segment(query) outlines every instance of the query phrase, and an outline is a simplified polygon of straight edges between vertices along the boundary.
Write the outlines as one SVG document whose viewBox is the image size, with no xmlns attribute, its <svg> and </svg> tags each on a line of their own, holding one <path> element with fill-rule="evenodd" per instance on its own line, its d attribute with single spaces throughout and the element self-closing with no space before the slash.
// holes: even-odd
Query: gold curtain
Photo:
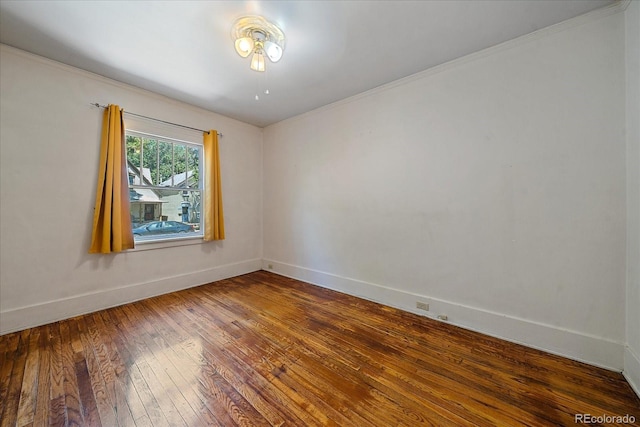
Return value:
<svg viewBox="0 0 640 427">
<path fill-rule="evenodd" d="M 204 185 L 205 189 L 204 200 L 204 241 L 222 240 L 225 238 L 220 169 L 218 135 L 216 130 L 212 130 L 203 134 L 204 164 L 205 168 Z"/>
<path fill-rule="evenodd" d="M 125 150 L 125 142 L 122 110 L 116 105 L 110 105 L 104 110 L 101 142 L 99 170 L 93 223 L 92 240 L 89 253 L 105 253 L 120 252 L 134 247 L 134 243 L 131 226 L 128 178 Z"/>
</svg>

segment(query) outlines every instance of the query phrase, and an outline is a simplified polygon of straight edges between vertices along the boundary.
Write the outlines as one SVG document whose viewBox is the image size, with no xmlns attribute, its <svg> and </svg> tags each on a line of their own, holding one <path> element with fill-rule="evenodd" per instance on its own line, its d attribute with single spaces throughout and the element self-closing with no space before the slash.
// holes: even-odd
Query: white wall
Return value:
<svg viewBox="0 0 640 427">
<path fill-rule="evenodd" d="M 640 1 L 632 1 L 625 12 L 626 40 L 626 80 L 627 84 L 626 97 L 627 143 L 627 253 L 627 302 L 626 335 L 627 345 L 624 362 L 624 374 L 634 388 L 637 394 L 640 395 Z"/>
<path fill-rule="evenodd" d="M 1 239 L 0 244 L 0 334 L 162 293 L 260 269 L 262 239 L 261 220 L 262 129 L 191 106 L 22 52 L 2 45 L 0 55 L 0 192 Z M 102 110 L 89 106 L 90 102 L 118 104 L 126 110 L 203 129 L 216 128 L 224 134 L 220 148 L 227 238 L 224 242 L 142 251 L 106 256 L 88 254 L 95 196 Z M 183 131 L 166 129 L 176 136 Z"/>
<path fill-rule="evenodd" d="M 452 323 L 621 371 L 624 353 L 626 228 L 624 14 L 606 9 L 462 59 L 387 86 L 266 128 L 264 135 L 264 265 L 266 269 L 416 312 L 416 300 L 430 303 L 430 317 L 445 313 Z"/>
</svg>

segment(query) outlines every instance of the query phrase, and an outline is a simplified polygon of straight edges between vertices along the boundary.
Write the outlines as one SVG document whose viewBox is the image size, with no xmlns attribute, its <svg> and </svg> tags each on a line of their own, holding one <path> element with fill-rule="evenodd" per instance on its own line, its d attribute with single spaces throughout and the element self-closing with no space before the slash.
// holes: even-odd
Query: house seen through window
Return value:
<svg viewBox="0 0 640 427">
<path fill-rule="evenodd" d="M 155 136 L 126 130 L 126 149 L 129 183 L 132 229 L 136 242 L 203 236 L 202 209 L 203 179 L 202 158 L 202 144 Z"/>
</svg>

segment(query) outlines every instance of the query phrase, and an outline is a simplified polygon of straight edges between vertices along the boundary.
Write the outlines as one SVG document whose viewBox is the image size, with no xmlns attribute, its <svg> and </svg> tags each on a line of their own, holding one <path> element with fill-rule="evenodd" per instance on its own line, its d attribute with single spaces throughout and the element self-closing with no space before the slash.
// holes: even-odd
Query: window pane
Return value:
<svg viewBox="0 0 640 427">
<path fill-rule="evenodd" d="M 128 135 L 126 137 L 126 153 L 128 165 L 128 179 L 130 185 L 140 183 L 139 176 L 141 146 L 142 143 L 141 138 Z"/>
<path fill-rule="evenodd" d="M 146 200 L 143 196 L 142 201 L 131 202 L 131 215 L 134 220 L 132 227 L 135 240 L 139 241 L 156 240 L 160 238 L 173 238 L 178 237 L 201 236 L 202 232 L 200 224 L 201 195 L 200 191 L 167 188 L 155 191 L 144 189 L 136 190 L 143 193 L 148 192 Z M 155 202 L 150 199 L 154 196 L 150 193 L 157 194 Z"/>
<path fill-rule="evenodd" d="M 126 144 L 127 160 L 131 163 L 136 167 L 140 167 L 140 154 L 141 138 L 127 135 L 126 140 Z"/>
<path fill-rule="evenodd" d="M 189 178 L 188 183 L 190 188 L 200 188 L 199 182 L 200 176 L 199 172 L 200 154 L 200 150 L 195 147 L 188 147 L 188 170 Z"/>
<path fill-rule="evenodd" d="M 146 139 L 143 139 L 143 163 L 142 167 L 143 181 L 142 185 L 156 185 L 157 181 L 157 176 L 158 164 L 157 160 L 158 152 L 158 145 L 156 140 Z"/>
<path fill-rule="evenodd" d="M 174 144 L 174 163 L 175 179 L 174 186 L 181 187 L 185 187 L 187 186 L 185 173 L 186 169 L 186 149 L 185 145 Z"/>
<path fill-rule="evenodd" d="M 173 144 L 169 142 L 164 141 L 160 141 L 159 144 L 159 177 L 158 186 L 172 186 L 173 164 L 172 148 Z"/>
</svg>

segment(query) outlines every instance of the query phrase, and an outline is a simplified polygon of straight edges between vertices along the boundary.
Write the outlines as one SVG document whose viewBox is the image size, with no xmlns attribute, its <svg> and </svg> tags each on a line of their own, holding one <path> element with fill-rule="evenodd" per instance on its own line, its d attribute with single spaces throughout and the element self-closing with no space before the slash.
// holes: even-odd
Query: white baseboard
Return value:
<svg viewBox="0 0 640 427">
<path fill-rule="evenodd" d="M 633 352 L 631 348 L 627 346 L 625 349 L 624 358 L 624 365 L 623 374 L 627 381 L 640 399 L 640 357 Z"/>
<path fill-rule="evenodd" d="M 435 319 L 439 314 L 446 314 L 448 323 L 495 337 L 600 367 L 621 372 L 624 365 L 624 344 L 612 341 L 607 339 L 520 318 L 422 295 L 415 294 L 370 283 L 271 260 L 265 259 L 263 263 L 263 269 L 278 274 L 376 302 Z M 430 310 L 426 312 L 416 309 L 416 301 L 428 303 Z"/>
<path fill-rule="evenodd" d="M 260 270 L 262 264 L 260 258 L 219 266 L 213 268 L 165 278 L 155 281 L 129 285 L 70 297 L 4 311 L 0 312 L 0 335 L 38 326 L 73 317 L 179 290 L 188 288 Z"/>
<path fill-rule="evenodd" d="M 411 293 L 353 279 L 266 259 L 254 259 L 158 280 L 95 292 L 13 309 L 0 312 L 0 335 L 25 329 L 183 289 L 264 269 L 282 275 L 428 317 L 435 318 L 439 314 L 447 314 L 448 323 L 485 334 L 612 370 L 622 371 L 636 393 L 640 394 L 640 359 L 622 344 L 602 338 L 560 328 L 435 298 Z M 415 309 L 416 300 L 428 303 L 431 309 L 428 313 Z"/>
</svg>

